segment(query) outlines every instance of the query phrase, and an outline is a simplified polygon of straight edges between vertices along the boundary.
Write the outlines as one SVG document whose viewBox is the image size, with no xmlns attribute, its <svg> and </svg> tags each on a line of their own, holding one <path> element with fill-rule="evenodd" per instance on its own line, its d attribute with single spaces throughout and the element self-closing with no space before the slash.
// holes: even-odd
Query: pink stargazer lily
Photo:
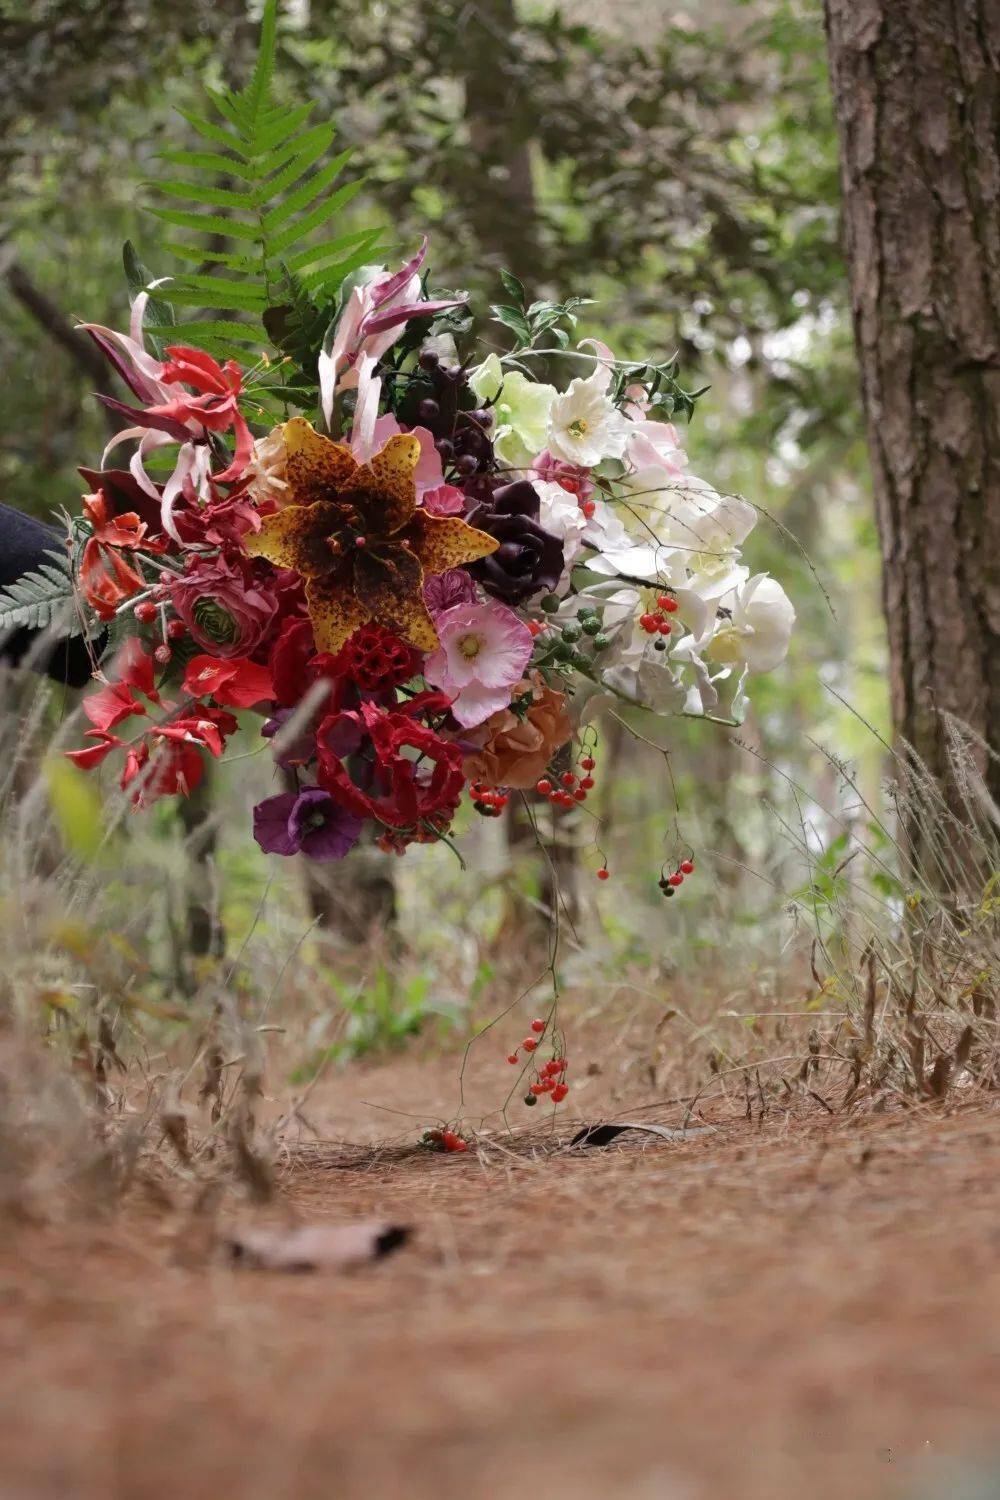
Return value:
<svg viewBox="0 0 1000 1500">
<path fill-rule="evenodd" d="M 425 237 L 417 254 L 394 273 L 385 272 L 352 292 L 339 320 L 331 347 L 321 352 L 318 363 L 322 411 L 327 423 L 331 422 L 334 396 L 337 390 L 354 389 L 363 378 L 369 380 L 375 363 L 395 342 L 405 324 L 415 317 L 426 317 L 460 304 L 466 296 L 433 301 L 421 300 L 420 270 L 426 258 L 428 243 Z"/>
</svg>

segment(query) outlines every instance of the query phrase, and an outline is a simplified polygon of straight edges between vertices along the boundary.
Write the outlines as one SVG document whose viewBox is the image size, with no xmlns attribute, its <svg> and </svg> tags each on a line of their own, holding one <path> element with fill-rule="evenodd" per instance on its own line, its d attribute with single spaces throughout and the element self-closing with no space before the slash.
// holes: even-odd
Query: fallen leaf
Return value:
<svg viewBox="0 0 1000 1500">
<path fill-rule="evenodd" d="M 637 1122 L 622 1122 L 613 1124 L 603 1123 L 584 1127 L 571 1139 L 570 1146 L 602 1147 L 610 1144 L 625 1132 L 634 1131 L 653 1135 L 670 1142 L 682 1142 L 713 1131 L 713 1126 L 702 1126 L 691 1129 L 678 1129 L 656 1124 Z"/>
<path fill-rule="evenodd" d="M 388 1256 L 407 1242 L 412 1231 L 404 1224 L 385 1224 L 375 1219 L 358 1224 L 300 1224 L 289 1229 L 245 1229 L 228 1237 L 229 1254 L 237 1265 L 250 1266 L 257 1271 L 348 1271 Z"/>
<path fill-rule="evenodd" d="M 228 1241 L 229 1254 L 234 1263 L 257 1269 L 296 1272 L 328 1270 L 345 1271 L 378 1260 L 399 1248 L 410 1238 L 410 1227 L 379 1221 L 365 1221 L 352 1224 L 335 1225 L 317 1224 L 277 1228 L 249 1228 L 231 1235 Z"/>
</svg>

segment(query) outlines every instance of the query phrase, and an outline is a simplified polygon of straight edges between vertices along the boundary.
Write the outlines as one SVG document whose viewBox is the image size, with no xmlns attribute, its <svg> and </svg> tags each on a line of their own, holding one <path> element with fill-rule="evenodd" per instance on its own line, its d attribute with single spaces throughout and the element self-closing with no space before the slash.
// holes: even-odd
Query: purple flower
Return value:
<svg viewBox="0 0 1000 1500">
<path fill-rule="evenodd" d="M 362 825 L 360 820 L 333 800 L 328 793 L 317 787 L 307 787 L 298 792 L 287 792 L 265 799 L 253 809 L 253 830 L 255 839 L 264 852 L 287 856 L 301 852 L 318 861 L 328 861 L 343 858 L 359 840 Z"/>
<path fill-rule="evenodd" d="M 557 587 L 566 564 L 562 540 L 546 531 L 539 523 L 540 503 L 538 494 L 529 481 L 519 480 L 497 489 L 490 500 L 476 505 L 466 518 L 469 524 L 495 537 L 500 544 L 496 551 L 472 565 L 470 571 L 488 593 L 510 605 L 516 605 L 537 594 L 551 592 Z"/>
</svg>

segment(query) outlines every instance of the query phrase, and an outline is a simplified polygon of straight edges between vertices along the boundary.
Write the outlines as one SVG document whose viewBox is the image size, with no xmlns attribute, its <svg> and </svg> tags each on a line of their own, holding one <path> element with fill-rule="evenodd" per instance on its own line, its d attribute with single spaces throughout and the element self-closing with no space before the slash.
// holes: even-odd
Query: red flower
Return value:
<svg viewBox="0 0 1000 1500">
<path fill-rule="evenodd" d="M 118 605 L 145 586 L 145 580 L 140 572 L 120 555 L 122 549 L 133 549 L 144 543 L 146 526 L 134 511 L 113 517 L 102 489 L 83 498 L 83 508 L 93 527 L 93 533 L 84 546 L 80 567 L 80 584 L 85 598 L 101 619 L 114 618 Z"/>
<path fill-rule="evenodd" d="M 98 731 L 107 732 L 130 716 L 147 714 L 147 709 L 136 696 L 136 690 L 157 704 L 161 701 L 154 685 L 154 666 L 152 657 L 145 653 L 139 641 L 133 638 L 128 641 L 119 654 L 114 665 L 116 682 L 105 684 L 83 700 L 83 711 Z"/>
<path fill-rule="evenodd" d="M 122 746 L 124 742 L 118 737 L 99 729 L 92 729 L 85 733 L 84 738 L 94 740 L 94 744 L 75 750 L 65 752 L 65 756 L 81 769 L 88 771 L 97 767 L 113 749 Z"/>
<path fill-rule="evenodd" d="M 371 622 L 358 628 L 336 656 L 324 654 L 316 658 L 317 668 L 322 663 L 324 669 L 336 676 L 346 676 L 365 692 L 375 693 L 401 685 L 416 675 L 421 661 L 419 653 L 398 637 L 379 625 Z"/>
<path fill-rule="evenodd" d="M 153 732 L 156 737 L 179 744 L 191 744 L 205 748 L 216 758 L 220 758 L 224 750 L 226 737 L 236 732 L 239 724 L 235 717 L 223 709 L 207 707 L 193 714 L 179 717 L 168 723 L 157 727 Z"/>
<path fill-rule="evenodd" d="M 145 409 L 146 417 L 159 417 L 182 424 L 194 420 L 210 431 L 222 432 L 233 428 L 236 441 L 234 459 L 226 470 L 213 476 L 216 482 L 234 481 L 243 473 L 252 454 L 253 444 L 252 436 L 238 405 L 238 397 L 242 390 L 242 375 L 239 365 L 231 359 L 221 365 L 207 353 L 185 346 L 167 346 L 166 353 L 171 357 L 164 364 L 159 378 L 165 383 L 184 383 L 201 394 L 194 396 L 180 395 L 163 404 L 150 406 Z"/>
<path fill-rule="evenodd" d="M 451 815 L 458 806 L 464 784 L 461 752 L 457 744 L 445 740 L 417 717 L 418 713 L 443 709 L 448 701 L 440 694 L 421 694 L 404 708 L 386 709 L 365 702 L 358 711 L 344 711 L 327 716 L 317 733 L 320 785 L 357 816 L 375 818 L 393 829 L 415 829 L 433 819 L 439 827 L 441 813 Z M 352 778 L 345 760 L 358 756 L 359 779 Z"/>
<path fill-rule="evenodd" d="M 316 678 L 308 669 L 308 665 L 316 655 L 315 641 L 311 623 L 308 619 L 292 618 L 285 621 L 273 649 L 271 663 L 275 698 L 283 707 L 296 707 Z"/>
<path fill-rule="evenodd" d="M 206 655 L 198 655 L 188 664 L 183 683 L 184 691 L 195 697 L 213 697 L 219 705 L 237 708 L 248 708 L 263 701 L 274 699 L 275 692 L 270 669 L 240 657 L 223 660 Z"/>
<path fill-rule="evenodd" d="M 136 806 L 145 806 L 165 795 L 190 794 L 202 779 L 204 764 L 200 752 L 191 745 L 167 742 L 161 744 L 152 755 L 148 741 L 143 740 L 128 750 L 120 782 L 123 790 L 138 781 L 133 797 Z"/>
</svg>

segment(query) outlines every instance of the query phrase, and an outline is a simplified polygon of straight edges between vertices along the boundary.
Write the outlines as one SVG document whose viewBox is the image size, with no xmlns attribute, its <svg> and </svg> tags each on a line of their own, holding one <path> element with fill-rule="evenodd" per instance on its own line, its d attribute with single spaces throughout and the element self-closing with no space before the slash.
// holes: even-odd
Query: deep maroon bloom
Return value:
<svg viewBox="0 0 1000 1500">
<path fill-rule="evenodd" d="M 253 829 L 255 839 L 264 852 L 287 856 L 301 852 L 318 861 L 329 861 L 342 858 L 354 847 L 360 836 L 362 824 L 358 818 L 318 787 L 307 787 L 298 792 L 283 793 L 262 801 L 253 809 Z"/>
<path fill-rule="evenodd" d="M 489 593 L 509 604 L 517 604 L 541 592 L 551 592 L 556 588 L 564 568 L 563 540 L 547 532 L 539 523 L 540 501 L 530 481 L 520 480 L 497 489 L 489 501 L 476 506 L 467 517 L 469 524 L 497 539 L 500 544 L 495 552 L 473 564 L 469 570 Z"/>
</svg>

